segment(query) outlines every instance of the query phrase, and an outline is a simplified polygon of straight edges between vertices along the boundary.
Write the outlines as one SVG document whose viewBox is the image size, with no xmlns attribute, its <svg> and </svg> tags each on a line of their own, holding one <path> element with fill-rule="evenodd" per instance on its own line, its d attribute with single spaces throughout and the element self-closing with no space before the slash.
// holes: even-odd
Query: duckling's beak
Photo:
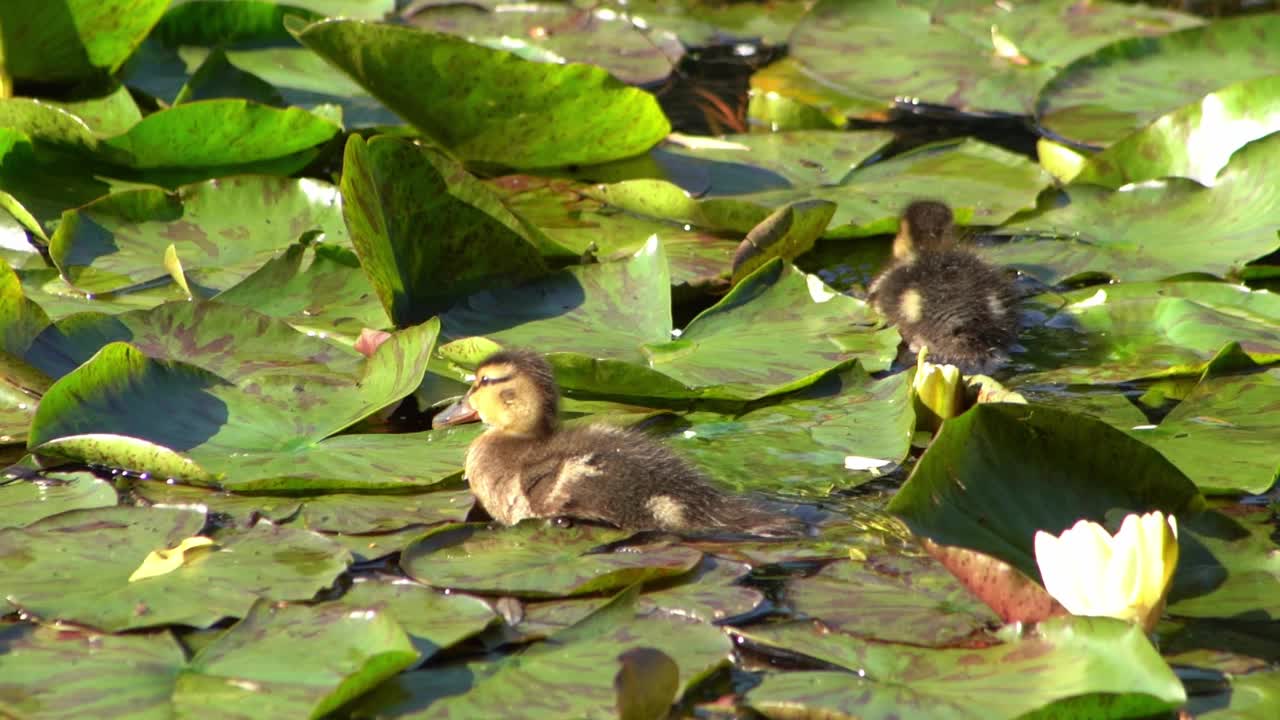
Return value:
<svg viewBox="0 0 1280 720">
<path fill-rule="evenodd" d="M 433 418 L 432 423 L 433 429 L 447 426 L 474 422 L 479 419 L 479 414 L 469 403 L 468 399 L 465 395 L 461 400 L 450 406 Z"/>
</svg>

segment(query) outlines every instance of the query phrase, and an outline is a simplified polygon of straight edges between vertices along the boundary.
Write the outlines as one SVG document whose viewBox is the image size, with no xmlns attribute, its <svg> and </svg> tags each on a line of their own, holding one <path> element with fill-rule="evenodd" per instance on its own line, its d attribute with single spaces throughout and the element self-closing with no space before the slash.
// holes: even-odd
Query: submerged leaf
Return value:
<svg viewBox="0 0 1280 720">
<path fill-rule="evenodd" d="M 200 550 L 208 551 L 214 549 L 216 545 L 212 539 L 202 536 L 193 536 L 182 540 L 177 546 L 164 550 L 152 550 L 139 566 L 128 578 L 128 582 L 134 582 L 167 574 L 183 566 L 190 558 L 198 555 Z"/>
</svg>

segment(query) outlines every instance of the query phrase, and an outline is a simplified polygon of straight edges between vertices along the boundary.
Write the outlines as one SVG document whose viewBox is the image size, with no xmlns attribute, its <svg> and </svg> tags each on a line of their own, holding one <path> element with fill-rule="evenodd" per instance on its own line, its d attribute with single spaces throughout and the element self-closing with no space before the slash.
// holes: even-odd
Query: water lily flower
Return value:
<svg viewBox="0 0 1280 720">
<path fill-rule="evenodd" d="M 1113 536 L 1097 523 L 1081 520 L 1058 536 L 1038 530 L 1034 539 L 1036 558 L 1047 592 L 1073 615 L 1106 616 L 1137 623 L 1150 632 L 1159 619 L 1178 559 L 1176 518 L 1156 511 L 1144 515 L 1130 514 L 1125 517 L 1119 531 Z"/>
<path fill-rule="evenodd" d="M 957 416 L 967 409 L 968 403 L 963 377 L 959 369 L 953 365 L 937 365 L 926 361 L 927 350 L 922 349 L 919 354 L 912 386 L 916 401 L 917 413 L 924 427 L 935 428 L 944 420 Z"/>
</svg>

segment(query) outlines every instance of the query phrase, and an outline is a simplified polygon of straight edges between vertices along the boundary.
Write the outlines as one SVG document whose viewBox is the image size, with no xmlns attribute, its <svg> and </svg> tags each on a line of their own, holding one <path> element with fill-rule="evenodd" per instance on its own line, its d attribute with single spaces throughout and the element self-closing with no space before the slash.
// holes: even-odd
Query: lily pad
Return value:
<svg viewBox="0 0 1280 720">
<path fill-rule="evenodd" d="M 1169 595 L 1168 614 L 1176 616 L 1202 618 L 1224 618 L 1274 623 L 1280 616 L 1280 544 L 1273 538 L 1275 530 L 1270 511 L 1257 507 L 1236 509 L 1226 508 L 1227 512 L 1206 512 L 1179 525 L 1180 561 Z"/>
<path fill-rule="evenodd" d="M 1038 123 L 1058 136 L 1088 145 L 1107 146 L 1155 119 L 1231 83 L 1280 73 L 1280 17 L 1264 14 L 1223 20 L 1153 38 L 1132 38 L 1119 41 L 1070 63 L 1042 89 L 1035 105 Z"/>
<path fill-rule="evenodd" d="M 1054 383 L 1091 384 L 1167 376 L 1200 374 L 1214 357 L 1232 348 L 1259 364 L 1280 360 L 1280 297 L 1265 291 L 1251 291 L 1244 286 L 1206 282 L 1176 282 L 1168 283 L 1123 283 L 1074 291 L 1063 295 L 1047 294 L 1034 299 L 1027 307 L 1033 312 L 1046 312 L 1048 319 L 1027 330 L 1021 337 L 1029 352 L 1014 357 L 1019 373 L 1010 382 L 1018 388 Z"/>
<path fill-rule="evenodd" d="M 110 484 L 87 472 L 50 473 L 37 480 L 20 480 L 0 484 L 0 528 L 22 527 L 47 517 L 74 510 L 115 506 L 118 500 L 115 490 Z"/>
<path fill-rule="evenodd" d="M 1280 74 L 1247 80 L 1227 86 L 1159 118 L 1146 127 L 1116 142 L 1103 151 L 1090 157 L 1072 182 L 1095 184 L 1112 188 L 1162 177 L 1186 177 L 1206 186 L 1215 186 L 1219 172 L 1237 150 L 1251 142 L 1280 130 Z"/>
<path fill-rule="evenodd" d="M 482 45 L 513 51 L 529 59 L 537 59 L 524 52 L 525 48 L 537 49 L 549 55 L 548 61 L 587 63 L 603 67 L 621 81 L 634 85 L 656 83 L 666 78 L 684 54 L 684 47 L 674 35 L 660 28 L 636 26 L 631 19 L 622 14 L 553 3 L 526 3 L 487 10 L 470 5 L 450 4 L 421 7 L 406 18 L 410 25 L 427 30 L 455 35 Z"/>
<path fill-rule="evenodd" d="M 1090 185 L 1073 185 L 1063 190 L 1037 216 L 1002 227 L 1000 233 L 1042 235 L 1037 239 L 1024 239 L 987 249 L 984 253 L 990 260 L 1013 266 L 1043 282 L 1053 284 L 1098 274 L 1129 282 L 1164 279 L 1190 273 L 1208 273 L 1224 277 L 1237 274 L 1245 263 L 1270 253 L 1280 245 L 1276 235 L 1280 222 L 1280 191 L 1276 190 L 1275 169 L 1280 161 L 1280 132 L 1241 148 L 1208 189 L 1191 180 L 1176 178 L 1148 182 L 1117 192 Z"/>
<path fill-rule="evenodd" d="M 723 415 L 707 412 L 691 412 L 670 435 L 669 444 L 725 486 L 738 490 L 807 495 L 827 494 L 833 489 L 857 486 L 875 475 L 848 469 L 849 458 L 861 458 L 886 471 L 906 459 L 915 423 L 907 375 L 900 373 L 874 382 L 857 369 L 830 375 L 796 394 L 739 415 Z"/>
<path fill-rule="evenodd" d="M 556 65 L 527 61 L 508 51 L 485 48 L 454 37 L 402 27 L 333 19 L 293 30 L 300 42 L 345 72 L 434 141 L 467 160 L 490 162 L 517 168 L 529 168 L 602 162 L 643 152 L 667 134 L 671 129 L 655 98 L 643 91 L 625 86 L 599 67 L 578 64 Z M 492 112 L 493 107 L 503 107 L 501 114 Z"/>
<path fill-rule="evenodd" d="M 134 190 L 113 194 L 83 208 L 66 213 L 51 239 L 50 254 L 66 280 L 78 289 L 92 293 L 110 292 L 167 276 L 162 263 L 167 246 L 174 245 L 193 284 L 218 291 L 234 285 L 308 231 L 319 230 L 330 244 L 345 245 L 349 242 L 340 215 L 340 198 L 336 186 L 313 180 L 240 175 L 187 186 L 172 194 L 156 190 Z"/>
<path fill-rule="evenodd" d="M 38 0 L 13 0 L 0 9 L 0 26 L 5 27 L 5 73 L 16 79 L 49 82 L 67 82 L 114 72 L 129 56 L 158 21 L 169 4 L 168 0 L 68 0 L 51 5 Z"/>
<path fill-rule="evenodd" d="M 208 488 L 168 482 L 161 480 L 138 480 L 131 481 L 131 492 L 145 506 L 165 508 L 194 509 L 213 515 L 220 515 L 223 519 L 244 527 L 253 526 L 261 517 L 277 524 L 283 524 L 295 518 L 301 509 L 302 501 L 296 498 L 258 495 L 254 496 L 237 494 Z"/>
<path fill-rule="evenodd" d="M 371 608 L 391 616 L 403 627 L 421 658 L 425 660 L 496 623 L 498 617 L 488 604 L 478 598 L 458 593 L 445 594 L 403 578 L 375 577 L 358 577 L 338 602 L 346 607 Z"/>
<path fill-rule="evenodd" d="M 627 538 L 626 532 L 583 525 L 562 529 L 542 520 L 529 520 L 509 528 L 486 528 L 474 525 L 452 525 L 433 531 L 404 553 L 400 566 L 413 578 L 434 587 L 483 593 L 537 598 L 558 597 L 615 590 L 633 583 L 680 575 L 694 568 L 701 560 L 701 552 L 680 546 L 662 545 L 616 552 L 592 553 L 593 548 Z"/>
<path fill-rule="evenodd" d="M 438 491 L 409 495 L 379 495 L 329 494 L 306 498 L 299 520 L 302 525 L 310 529 L 325 532 L 351 534 L 378 533 L 398 530 L 414 524 L 425 525 L 463 521 L 475 501 L 468 489 L 454 491 Z"/>
<path fill-rule="evenodd" d="M 1187 701 L 1183 685 L 1138 627 L 1106 618 L 1069 618 L 1041 623 L 1034 635 L 999 646 L 980 649 L 931 650 L 881 644 L 816 631 L 798 624 L 778 625 L 740 632 L 747 638 L 816 657 L 849 669 L 845 672 L 796 672 L 771 675 L 746 695 L 749 707 L 772 717 L 800 711 L 836 718 L 888 718 L 915 711 L 933 718 L 986 720 L 1023 718 L 1032 715 L 1113 718 L 1143 717 L 1172 711 Z"/>
<path fill-rule="evenodd" d="M 1280 476 L 1280 459 L 1276 454 L 1275 439 L 1280 436 L 1280 416 L 1275 412 L 1280 406 L 1280 369 L 1250 375 L 1218 377 L 1203 380 L 1155 429 L 1131 432 L 1134 436 L 1158 450 L 1188 475 L 1206 493 L 1263 493 L 1269 490 Z"/>
<path fill-rule="evenodd" d="M 198 534 L 205 522 L 205 514 L 193 511 L 118 507 L 62 513 L 20 529 L 0 530 L 0 568 L 4 569 L 3 593 L 14 606 L 37 617 L 67 621 L 114 632 L 177 623 L 204 628 L 227 616 L 243 616 L 259 598 L 278 600 L 308 600 L 345 570 L 351 558 L 347 552 L 316 533 L 261 523 L 247 530 L 226 530 L 213 535 L 218 548 L 198 556 L 172 572 L 132 583 L 127 579 L 149 552 L 176 546 L 182 539 Z"/>
<path fill-rule="evenodd" d="M 396 137 L 378 137 L 367 143 L 355 134 L 347 142 L 342 183 L 344 217 L 362 264 L 389 317 L 401 326 L 422 322 L 457 298 L 498 281 L 525 279 L 545 272 L 536 248 L 545 241 L 544 235 L 508 210 L 497 196 L 447 156 Z"/>
<path fill-rule="evenodd" d="M 622 656 L 632 648 L 651 647 L 671 657 L 679 667 L 679 685 L 683 690 L 727 662 L 731 647 L 725 634 L 713 626 L 665 615 L 636 618 L 633 606 L 637 589 L 633 586 L 591 616 L 519 655 L 494 662 L 454 663 L 400 676 L 366 698 L 353 709 L 353 717 L 452 718 L 498 717 L 518 707 L 522 717 L 548 719 L 569 716 L 599 720 L 617 717 L 614 681 Z"/>
<path fill-rule="evenodd" d="M 193 656 L 176 682 L 172 702 L 177 715 L 211 715 L 229 717 L 263 714 L 278 716 L 317 718 L 326 715 L 415 663 L 419 657 L 404 631 L 389 614 L 371 608 L 359 613 L 340 605 L 303 606 L 299 605 L 272 606 L 259 600 L 245 618 Z"/>
<path fill-rule="evenodd" d="M 848 561 L 832 563 L 813 576 L 793 580 L 787 584 L 786 597 L 794 609 L 830 630 L 871 640 L 931 647 L 955 645 L 971 639 L 981 639 L 986 630 L 999 624 L 999 619 L 938 563 L 929 558 L 914 558 L 885 554 L 871 557 L 860 563 Z"/>
<path fill-rule="evenodd" d="M 169 631 L 112 635 L 64 627 L 43 627 L 25 623 L 9 625 L 0 624 L 0 643 L 6 650 L 0 658 L 0 712 L 18 717 L 71 717 L 88 714 L 104 720 L 134 718 L 141 720 L 164 720 L 173 716 L 171 697 L 175 681 L 186 660 L 182 647 Z"/>
<path fill-rule="evenodd" d="M 1028 577 L 1040 578 L 1032 546 L 1036 530 L 1058 533 L 1083 518 L 1100 522 L 1109 511 L 1143 512 L 1155 509 L 1185 517 L 1203 508 L 1204 501 L 1193 483 L 1157 451 L 1098 420 L 1041 405 L 981 404 L 946 422 L 888 508 L 918 535 L 940 544 L 974 549 L 1009 563 Z"/>
</svg>

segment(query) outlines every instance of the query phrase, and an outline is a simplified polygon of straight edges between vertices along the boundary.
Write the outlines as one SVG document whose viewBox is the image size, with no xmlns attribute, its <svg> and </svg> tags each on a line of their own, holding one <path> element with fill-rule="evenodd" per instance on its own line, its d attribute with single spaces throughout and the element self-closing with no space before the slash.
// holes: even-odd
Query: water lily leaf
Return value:
<svg viewBox="0 0 1280 720">
<path fill-rule="evenodd" d="M 0 484 L 0 528 L 22 527 L 47 517 L 74 510 L 115 506 L 117 502 L 117 495 L 112 485 L 87 472 L 49 473 L 43 479 L 35 481 L 17 481 Z"/>
<path fill-rule="evenodd" d="M 0 443 L 20 442 L 25 437 L 40 396 L 47 388 L 47 383 L 41 372 L 22 360 L 35 339 L 49 324 L 49 318 L 38 304 L 27 298 L 18 276 L 6 262 L 0 260 L 0 361 Z"/>
<path fill-rule="evenodd" d="M 538 59 L 525 52 L 526 48 L 538 50 L 549 55 L 549 61 L 586 63 L 605 68 L 616 78 L 631 85 L 643 85 L 660 82 L 668 76 L 684 54 L 684 47 L 676 36 L 660 27 L 635 26 L 631 17 L 552 3 L 528 3 L 504 7 L 499 11 L 454 4 L 420 7 L 406 18 L 410 25 L 434 32 L 455 35 L 485 46 L 513 51 L 528 59 Z"/>
<path fill-rule="evenodd" d="M 753 612 L 765 599 L 759 590 L 739 584 L 752 568 L 747 564 L 728 561 L 705 554 L 698 566 L 688 574 L 650 584 L 648 589 L 636 601 L 637 616 L 646 616 L 656 611 L 673 616 L 696 619 L 705 623 L 720 621 Z M 513 628 L 523 640 L 544 638 L 577 623 L 607 603 L 607 598 L 575 597 L 555 600 L 525 603 L 522 615 Z"/>
<path fill-rule="evenodd" d="M 751 119 L 768 120 L 771 130 L 776 122 L 778 131 L 843 128 L 849 118 L 884 121 L 889 119 L 892 102 L 861 94 L 855 90 L 833 86 L 827 79 L 801 62 L 791 54 L 752 74 L 750 81 L 752 98 L 748 111 Z"/>
<path fill-rule="evenodd" d="M 1280 420 L 1275 411 L 1280 405 L 1280 369 L 1256 374 L 1205 379 L 1154 429 L 1131 432 L 1134 436 L 1158 450 L 1188 475 L 1206 493 L 1263 493 L 1269 490 L 1280 476 L 1280 459 L 1276 457 L 1275 438 L 1280 436 Z"/>
<path fill-rule="evenodd" d="M 204 715 L 227 718 L 264 713 L 268 715 L 315 718 L 322 717 L 417 662 L 418 655 L 405 632 L 390 615 L 373 608 L 358 612 L 339 604 L 273 606 L 260 600 L 241 621 L 197 653 L 177 679 L 172 700 L 177 715 Z"/>
<path fill-rule="evenodd" d="M 877 466 L 886 471 L 906 459 L 916 418 L 908 395 L 909 380 L 901 373 L 872 382 L 863 371 L 852 369 L 824 377 L 815 384 L 776 403 L 736 415 L 724 415 L 708 412 L 690 412 L 670 435 L 669 444 L 725 486 L 741 491 L 767 491 L 775 493 L 827 495 L 831 490 L 859 485 L 874 477 L 874 473 L 850 471 L 847 459 L 852 456 L 880 460 Z"/>
<path fill-rule="evenodd" d="M 1198 718 L 1209 720 L 1265 720 L 1273 707 L 1280 702 L 1280 671 L 1273 670 L 1230 675 L 1230 685 L 1225 698 L 1217 694 L 1205 697 L 1194 695 L 1189 698 L 1188 711 Z"/>
<path fill-rule="evenodd" d="M 1280 73 L 1280 17 L 1265 14 L 1223 20 L 1153 38 L 1132 38 L 1119 41 L 1070 63 L 1042 89 L 1036 103 L 1037 122 L 1054 134 L 1078 143 L 1107 146 L 1163 115 L 1232 83 Z"/>
<path fill-rule="evenodd" d="M 588 195 L 589 186 L 568 180 L 521 175 L 512 175 L 491 180 L 489 185 L 501 194 L 509 207 L 577 257 L 592 250 L 602 259 L 616 260 L 639 251 L 651 236 L 657 236 L 668 261 L 670 283 L 674 286 L 706 284 L 726 275 L 741 238 L 737 233 L 718 234 L 653 218 L 619 211 Z"/>
<path fill-rule="evenodd" d="M 850 172 L 838 185 L 800 187 L 694 200 L 682 190 L 666 182 L 647 180 L 627 181 L 599 187 L 594 194 L 602 200 L 623 209 L 710 228 L 747 232 L 775 209 L 797 201 L 820 199 L 837 203 L 837 209 L 824 236 L 845 238 L 897 232 L 898 213 L 912 201 L 925 197 L 946 197 L 961 224 L 999 225 L 1019 210 L 1033 206 L 1037 194 L 1052 181 L 1048 173 L 1025 157 L 969 138 L 932 144 Z"/>
<path fill-rule="evenodd" d="M 388 315 L 400 326 L 422 322 L 453 300 L 498 281 L 524 279 L 546 272 L 536 248 L 546 241 L 540 232 L 509 211 L 498 197 L 455 162 L 440 153 L 395 137 L 377 137 L 368 143 L 355 134 L 347 142 L 341 187 L 345 200 L 344 217 L 363 266 Z"/>
<path fill-rule="evenodd" d="M 114 341 L 55 384 L 40 402 L 29 441 L 39 452 L 207 484 L 225 475 L 235 488 L 303 487 L 310 478 L 316 490 L 352 487 L 405 487 L 405 471 L 415 484 L 435 484 L 441 456 L 457 453 L 458 447 L 427 446 L 411 436 L 388 436 L 371 444 L 410 451 L 385 461 L 368 456 L 368 436 L 334 438 L 331 445 L 319 441 L 411 393 L 421 381 L 439 325 L 434 321 L 397 333 L 360 369 L 360 355 L 273 325 L 282 323 L 259 316 L 256 334 L 245 327 L 245 310 L 206 304 L 142 318 L 141 329 L 149 333 L 157 328 L 182 329 L 184 333 L 133 336 L 144 349 L 161 357 L 184 354 L 202 366 L 179 361 L 151 359 L 134 346 Z M 238 356 L 226 345 L 225 329 L 238 326 L 246 347 Z M 130 334 L 130 328 L 119 323 L 105 329 Z M 281 343 L 274 352 L 266 347 L 274 336 Z M 150 326 L 144 322 L 157 317 L 170 322 Z M 428 468 L 420 473 L 411 469 L 414 461 Z M 80 343 L 98 341 L 102 336 L 91 334 Z M 459 460 L 450 456 L 448 466 L 454 468 Z M 371 467 L 387 474 L 370 474 Z"/>
<path fill-rule="evenodd" d="M 286 105 L 283 97 L 271 84 L 231 64 L 223 50 L 219 48 L 207 53 L 202 62 L 191 71 L 191 77 L 174 98 L 173 104 L 224 98 L 243 98 L 265 106 L 282 107 Z M 233 3 L 220 3 L 227 6 Z"/>
<path fill-rule="evenodd" d="M 758 39 L 769 45 L 784 45 L 792 26 L 804 14 L 807 3 L 802 0 L 774 0 L 763 13 L 759 8 L 734 4 L 713 4 L 689 0 L 628 0 L 624 2 L 605 2 L 605 6 L 624 12 L 640 27 L 660 28 L 676 33 L 687 47 L 701 47 L 735 39 Z"/>
<path fill-rule="evenodd" d="M 219 303 L 249 308 L 268 316 L 283 319 L 298 331 L 354 342 L 365 328 L 389 327 L 390 322 L 355 254 L 346 248 L 331 244 L 295 243 L 237 283 L 213 297 Z"/>
<path fill-rule="evenodd" d="M 1052 69 L 1038 64 L 1022 64 L 997 56 L 988 39 L 953 28 L 945 20 L 945 13 L 936 21 L 929 8 L 906 6 L 878 0 L 851 2 L 829 0 L 817 3 L 795 27 L 788 42 L 797 61 L 809 71 L 838 90 L 852 95 L 889 100 L 902 97 L 965 111 L 1029 114 L 1031 99 L 1038 88 L 1052 76 Z M 877 58 L 875 63 L 847 63 L 847 58 L 860 55 Z"/>
<path fill-rule="evenodd" d="M 647 647 L 636 647 L 619 655 L 620 668 L 614 679 L 616 694 L 619 720 L 660 720 L 668 716 L 679 692 L 679 670 L 674 660 L 660 650 Z"/>
<path fill-rule="evenodd" d="M 1116 142 L 1103 151 L 1090 157 L 1074 178 L 1074 182 L 1100 185 L 1112 188 L 1162 177 L 1186 177 L 1206 186 L 1215 186 L 1220 169 L 1226 166 L 1235 152 L 1249 143 L 1280 130 L 1280 74 L 1247 80 L 1223 88 L 1161 117 L 1146 127 Z"/>
<path fill-rule="evenodd" d="M 999 619 L 938 563 L 928 558 L 911 558 L 899 555 L 879 554 L 861 562 L 844 561 L 828 565 L 815 575 L 789 581 L 785 596 L 793 608 L 831 630 L 873 640 L 931 647 L 957 644 L 973 636 L 983 636 L 985 630 L 999 624 Z"/>
<path fill-rule="evenodd" d="M 811 248 L 827 226 L 837 207 L 832 203 L 821 199 L 790 204 L 771 213 L 766 219 L 749 231 L 735 254 L 732 269 L 732 281 L 737 283 L 775 257 L 791 261 Z"/>
<path fill-rule="evenodd" d="M 110 292 L 167 276 L 163 263 L 165 248 L 174 243 L 192 283 L 202 288 L 225 289 L 239 282 L 307 231 L 322 230 L 327 241 L 342 246 L 349 242 L 340 216 L 340 197 L 335 186 L 314 180 L 261 176 L 234 176 L 187 186 L 174 193 L 144 189 L 115 193 L 84 207 L 66 213 L 51 240 L 50 255 L 67 281 L 81 291 L 93 293 Z"/>
<path fill-rule="evenodd" d="M 1203 500 L 1193 483 L 1157 451 L 1096 419 L 1043 406 L 986 403 L 946 422 L 917 464 L 907 482 L 889 504 L 887 510 L 905 521 L 915 534 L 940 544 L 969 548 L 1003 560 L 1031 578 L 1040 578 L 1032 545 L 1037 529 L 1057 534 L 1081 518 L 1101 521 L 1109 511 L 1142 512 L 1157 509 L 1184 517 L 1203 508 Z"/>
<path fill-rule="evenodd" d="M 127 582 L 134 582 L 164 575 L 173 572 L 207 552 L 216 548 L 216 544 L 210 538 L 198 535 L 183 539 L 175 547 L 151 551 L 129 577 Z"/>
<path fill-rule="evenodd" d="M 460 593 L 445 594 L 403 578 L 371 577 L 357 577 L 350 588 L 338 602 L 348 607 L 371 608 L 392 617 L 403 627 L 421 658 L 425 660 L 441 650 L 448 648 L 498 622 L 498 616 L 483 600 Z"/>
<path fill-rule="evenodd" d="M 504 345 L 532 347 L 544 352 L 577 352 L 633 362 L 643 361 L 640 344 L 670 339 L 671 321 L 669 281 L 662 244 L 652 239 L 628 260 L 571 267 L 529 284 L 513 288 L 481 291 L 459 302 L 441 316 L 443 335 L 452 338 L 483 335 Z"/>
<path fill-rule="evenodd" d="M 290 0 L 286 3 L 264 2 L 256 0 L 174 0 L 153 34 L 163 39 L 166 45 L 201 45 L 214 46 L 234 43 L 288 41 L 290 37 L 283 27 L 283 18 L 292 15 L 312 20 L 330 16 L 341 16 L 355 19 L 380 20 L 395 9 L 395 0 Z"/>
<path fill-rule="evenodd" d="M 168 0 L 68 0 L 52 5 L 36 0 L 15 0 L 0 7 L 0 26 L 5 27 L 5 72 L 14 79 L 44 82 L 68 82 L 104 73 L 113 73 L 129 56 L 161 17 L 168 5 Z"/>
<path fill-rule="evenodd" d="M 1186 702 L 1187 695 L 1180 681 L 1138 627 L 1106 618 L 1066 618 L 1039 624 L 1035 634 L 1000 646 L 980 649 L 931 650 L 881 644 L 818 631 L 804 624 L 772 625 L 738 632 L 749 639 L 817 657 L 847 668 L 849 672 L 799 672 L 772 674 L 747 694 L 747 705 L 767 715 L 802 710 L 834 718 L 886 718 L 916 711 L 937 718 L 1012 719 L 1034 715 L 1103 718 L 1139 717 L 1171 711 Z"/>
<path fill-rule="evenodd" d="M 1243 264 L 1274 251 L 1280 244 L 1275 230 L 1280 223 L 1280 194 L 1274 182 L 1276 164 L 1280 162 L 1280 132 L 1240 149 L 1209 189 L 1185 178 L 1153 181 L 1118 192 L 1088 185 L 1072 186 L 1062 191 L 1054 206 L 1028 220 L 1000 228 L 1003 234 L 1041 234 L 1049 237 L 1022 240 L 987 249 L 984 254 L 994 261 L 1010 265 L 1044 282 L 1052 284 L 1096 274 L 1130 282 L 1163 279 L 1187 273 L 1209 273 L 1224 277 L 1238 273 Z"/>
<path fill-rule="evenodd" d="M 1124 283 L 1075 291 L 1061 295 L 1042 295 L 1028 303 L 1028 309 L 1047 313 L 1046 322 L 1027 329 L 1020 340 L 1030 349 L 1015 360 L 1020 373 L 1011 382 L 1022 388 L 1051 383 L 1093 384 L 1166 376 L 1199 374 L 1226 346 L 1258 363 L 1280 361 L 1280 297 L 1264 291 L 1251 291 L 1244 286 L 1207 282 L 1175 282 L 1171 283 Z"/>
<path fill-rule="evenodd" d="M 7 649 L 0 657 L 0 673 L 4 678 L 5 693 L 0 693 L 0 712 L 18 717 L 91 715 L 105 720 L 131 718 L 142 720 L 164 720 L 172 717 L 171 697 L 175 679 L 186 661 L 183 648 L 170 632 L 112 635 L 65 627 L 45 627 L 23 624 L 0 624 L 0 643 Z"/>
<path fill-rule="evenodd" d="M 324 532 L 349 534 L 378 533 L 398 530 L 413 524 L 427 525 L 448 522 L 463 522 L 475 499 L 467 489 L 454 491 L 438 491 L 407 495 L 329 494 L 306 498 L 299 520 L 302 525 L 310 529 Z"/>
<path fill-rule="evenodd" d="M 166 508 L 205 509 L 210 515 L 220 515 L 237 525 L 247 527 L 264 518 L 277 524 L 282 524 L 296 517 L 301 508 L 302 500 L 297 498 L 259 495 L 242 495 L 208 488 L 176 483 L 169 483 L 162 480 L 139 480 L 131 482 L 131 492 L 148 506 Z"/>
<path fill-rule="evenodd" d="M 275 600 L 308 600 L 346 569 L 351 555 L 331 541 L 313 532 L 261 524 L 246 530 L 222 530 L 214 536 L 219 548 L 196 558 L 171 573 L 130 583 L 128 577 L 150 551 L 175 546 L 184 538 L 197 534 L 205 522 L 205 513 L 192 510 L 118 507 L 68 512 L 45 519 L 24 528 L 0 530 L 0 567 L 4 570 L 3 591 L 12 604 L 37 617 L 68 621 L 113 632 L 178 623 L 204 628 L 227 616 L 243 616 L 260 597 Z"/>
<path fill-rule="evenodd" d="M 484 593 L 540 598 L 585 594 L 613 590 L 634 583 L 683 574 L 699 564 L 701 552 L 678 546 L 648 546 L 642 553 L 632 548 L 625 552 L 589 553 L 593 548 L 628 537 L 627 532 L 584 525 L 564 529 L 540 520 L 529 520 L 509 528 L 486 528 L 475 525 L 451 525 L 431 532 L 402 555 L 401 566 L 412 578 L 431 586 Z"/>
<path fill-rule="evenodd" d="M 287 158 L 331 140 L 341 128 L 314 114 L 298 108 L 279 109 L 240 99 L 215 99 L 180 104 L 147 116 L 123 134 L 104 140 L 102 146 L 112 161 L 137 169 L 223 167 Z M 312 158 L 303 156 L 293 162 L 293 171 L 302 168 Z M 281 174 L 292 172 L 281 168 Z"/>
<path fill-rule="evenodd" d="M 299 41 L 351 76 L 370 92 L 432 139 L 467 160 L 490 162 L 521 169 L 602 162 L 643 152 L 667 134 L 671 129 L 655 98 L 643 91 L 623 85 L 601 68 L 579 64 L 555 65 L 527 61 L 510 52 L 481 47 L 457 38 L 400 27 L 345 20 L 326 20 L 294 31 Z M 491 112 L 500 105 L 502 113 Z"/>
<path fill-rule="evenodd" d="M 464 718 L 503 716 L 516 706 L 523 717 L 548 719 L 569 716 L 598 719 L 617 717 L 614 683 L 621 655 L 636 647 L 654 648 L 674 659 L 680 670 L 680 688 L 684 690 L 726 662 L 731 648 L 728 638 L 716 627 L 663 614 L 637 618 L 633 606 L 637 589 L 635 585 L 588 618 L 518 655 L 495 662 L 456 663 L 401 675 L 360 702 L 353 710 L 353 717 Z"/>
<path fill-rule="evenodd" d="M 1180 561 L 1169 595 L 1168 614 L 1184 617 L 1246 619 L 1274 622 L 1280 617 L 1280 545 L 1273 537 L 1275 529 L 1267 508 L 1229 508 L 1224 512 L 1208 511 L 1179 524 Z"/>
<path fill-rule="evenodd" d="M 41 100 L 36 102 L 65 110 L 83 121 L 93 132 L 96 136 L 105 137 L 123 133 L 142 119 L 142 113 L 125 85 L 115 85 L 113 89 L 101 95 L 60 102 Z"/>
<path fill-rule="evenodd" d="M 871 325 L 875 320 L 864 302 L 830 291 L 817 277 L 806 275 L 790 265 L 775 259 L 734 286 L 731 292 L 688 324 L 677 341 L 644 346 L 652 368 L 684 384 L 705 387 L 704 396 L 713 392 L 720 397 L 752 399 L 805 387 L 836 366 L 856 357 L 864 369 L 873 372 L 886 369 L 896 354 L 898 335 L 892 328 L 868 333 L 868 328 L 854 328 L 855 324 Z M 779 336 L 790 339 L 783 348 L 776 343 Z"/>
<path fill-rule="evenodd" d="M 170 282 L 156 286 L 146 285 L 116 293 L 86 293 L 69 285 L 56 269 L 42 267 L 18 271 L 25 293 L 47 313 L 51 319 L 59 320 L 71 315 L 84 312 L 119 313 L 141 309 L 150 309 L 167 302 L 187 300 L 178 284 Z"/>
</svg>

